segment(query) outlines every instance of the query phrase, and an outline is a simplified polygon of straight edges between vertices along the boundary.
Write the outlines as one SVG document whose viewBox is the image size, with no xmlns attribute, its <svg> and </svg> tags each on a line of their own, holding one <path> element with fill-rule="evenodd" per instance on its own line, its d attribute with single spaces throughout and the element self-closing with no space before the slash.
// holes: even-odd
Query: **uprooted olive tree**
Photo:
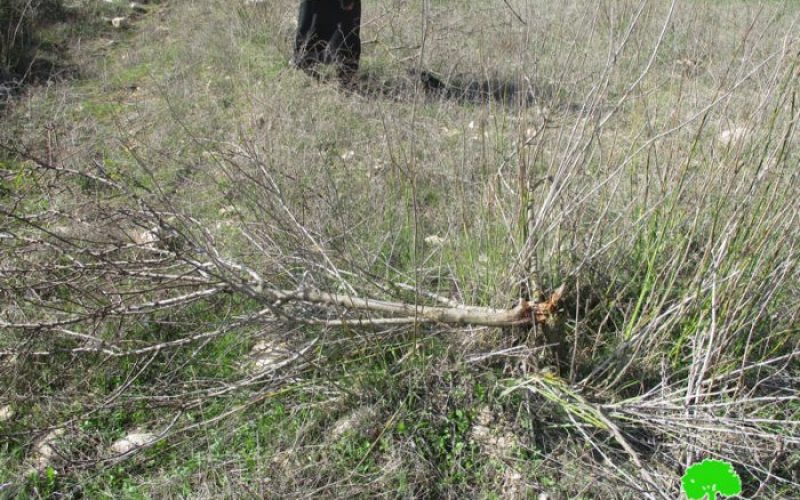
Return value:
<svg viewBox="0 0 800 500">
<path fill-rule="evenodd" d="M 225 254 L 203 222 L 179 209 L 158 187 L 151 189 L 130 178 L 125 183 L 112 179 L 100 167 L 95 172 L 69 168 L 15 150 L 20 162 L 11 170 L 31 185 L 21 190 L 45 188 L 39 195 L 59 197 L 62 202 L 73 196 L 73 185 L 101 193 L 105 200 L 88 202 L 76 196 L 65 207 L 26 214 L 16 203 L 2 209 L 8 225 L 4 229 L 6 297 L 10 305 L 0 323 L 7 330 L 35 332 L 42 337 L 52 334 L 83 340 L 75 352 L 96 351 L 118 356 L 151 351 L 224 334 L 225 329 L 162 344 L 135 348 L 87 332 L 104 330 L 103 324 L 183 307 L 199 300 L 234 293 L 264 306 L 250 321 L 280 321 L 330 327 L 438 323 L 446 325 L 537 328 L 553 324 L 564 289 L 563 285 L 546 297 L 537 289 L 534 301 L 522 296 L 508 309 L 467 305 L 421 288 L 353 272 L 318 241 L 319 237 L 299 222 L 274 179 L 264 170 L 256 181 L 266 226 L 277 230 L 283 241 L 266 234 L 260 242 L 245 232 L 264 260 L 257 264 Z M 53 184 L 63 186 L 63 192 L 52 193 Z"/>
<path fill-rule="evenodd" d="M 407 459 L 432 466 L 416 491 L 423 492 L 449 467 L 461 472 L 456 449 L 472 450 L 465 463 L 495 463 L 492 455 L 478 451 L 476 423 L 455 413 L 484 412 L 519 444 L 500 460 L 573 476 L 572 497 L 598 485 L 648 498 L 676 498 L 685 467 L 707 456 L 728 460 L 738 469 L 747 494 L 780 497 L 795 488 L 798 453 L 798 361 L 800 184 L 797 180 L 797 37 L 750 39 L 750 22 L 743 29 L 744 54 L 717 61 L 689 61 L 671 51 L 694 24 L 696 15 L 673 3 L 638 2 L 618 25 L 593 2 L 580 19 L 598 23 L 592 31 L 564 21 L 569 36 L 610 36 L 601 43 L 560 44 L 542 107 L 516 110 L 464 106 L 411 93 L 342 93 L 323 84 L 298 83 L 293 72 L 260 66 L 262 44 L 228 44 L 239 23 L 215 37 L 189 30 L 185 61 L 147 79 L 151 58 L 119 62 L 126 77 L 139 76 L 141 85 L 109 77 L 72 95 L 50 90 L 37 106 L 57 102 L 50 114 L 20 104 L 14 130 L 0 130 L 0 392 L 0 433 L 11 445 L 18 470 L 42 464 L 42 448 L 65 475 L 105 468 L 190 434 L 210 436 L 231 417 L 275 399 L 305 434 L 278 451 L 302 456 L 303 468 L 288 460 L 267 461 L 274 478 L 318 472 L 302 453 L 321 448 L 331 411 L 379 399 L 379 426 L 349 469 L 361 475 L 366 458 L 381 452 L 389 465 Z M 152 436 L 143 446 L 123 452 L 108 451 L 121 432 L 143 429 Z M 340 470 L 287 485 L 283 493 L 302 483 L 318 494 Z M 432 415 L 442 432 L 403 423 Z M 580 50 L 562 54 L 564 46 L 598 49 L 594 66 Z M 253 78 L 227 78 L 210 61 Z M 236 443 L 237 422 L 215 449 Z M 403 22 L 402 16 L 388 15 L 375 22 Z M 58 445 L 44 438 L 62 432 Z"/>
</svg>

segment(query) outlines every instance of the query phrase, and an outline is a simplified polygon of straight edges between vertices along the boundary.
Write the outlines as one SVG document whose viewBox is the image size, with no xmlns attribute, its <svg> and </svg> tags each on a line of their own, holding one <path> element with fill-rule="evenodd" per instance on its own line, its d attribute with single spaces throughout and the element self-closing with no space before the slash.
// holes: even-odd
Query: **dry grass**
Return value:
<svg viewBox="0 0 800 500">
<path fill-rule="evenodd" d="M 0 494 L 176 497 L 437 496 L 610 498 L 677 498 L 684 468 L 707 456 L 732 461 L 749 496 L 796 498 L 800 401 L 798 116 L 798 9 L 787 2 L 566 2 L 523 1 L 365 2 L 363 65 L 357 92 L 313 81 L 288 67 L 295 1 L 277 0 L 255 4 L 177 1 L 153 8 L 127 36 L 107 31 L 73 49 L 83 78 L 28 89 L 2 116 L 0 259 L 0 408 L 13 408 L 13 416 L 0 422 Z M 275 301 L 264 289 L 310 290 L 421 304 L 511 307 L 529 283 L 545 292 L 568 283 L 559 321 L 543 329 L 456 327 L 428 323 L 352 325 L 368 314 L 306 301 Z M 57 428 L 66 431 L 50 448 L 60 457 L 34 477 L 26 476 L 36 447 Z M 109 452 L 112 443 L 134 430 L 156 433 L 157 442 L 122 457 Z M 410 69 L 432 70 L 457 90 L 440 95 L 427 94 Z M 470 86 L 515 93 L 516 99 L 475 99 L 460 92 Z"/>
</svg>

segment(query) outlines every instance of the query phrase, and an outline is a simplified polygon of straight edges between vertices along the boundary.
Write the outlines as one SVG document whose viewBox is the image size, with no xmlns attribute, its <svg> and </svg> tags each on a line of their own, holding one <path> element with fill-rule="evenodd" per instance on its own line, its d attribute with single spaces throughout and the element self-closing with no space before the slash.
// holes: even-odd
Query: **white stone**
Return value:
<svg viewBox="0 0 800 500">
<path fill-rule="evenodd" d="M 155 244 L 159 241 L 158 232 L 158 228 L 153 228 L 155 229 L 147 230 L 135 231 L 130 235 L 135 244 L 144 247 L 150 248 L 154 248 Z"/>
<path fill-rule="evenodd" d="M 748 132 L 745 127 L 735 127 L 730 129 L 722 131 L 719 135 L 718 140 L 725 146 L 730 146 L 736 143 L 740 142 L 746 138 Z"/>
<path fill-rule="evenodd" d="M 10 420 L 14 415 L 15 414 L 13 409 L 9 405 L 5 405 L 5 406 L 0 407 L 0 422 L 4 422 Z"/>
<path fill-rule="evenodd" d="M 265 341 L 260 341 L 254 345 L 250 353 L 250 356 L 253 361 L 255 368 L 260 371 L 266 370 L 274 366 L 286 358 L 286 350 L 275 344 Z"/>
<path fill-rule="evenodd" d="M 330 437 L 331 440 L 336 440 L 340 438 L 350 431 L 358 431 L 362 428 L 370 425 L 374 420 L 377 412 L 372 406 L 363 406 L 342 417 L 335 422 L 331 430 Z"/>
<path fill-rule="evenodd" d="M 430 235 L 424 238 L 425 243 L 432 246 L 439 247 L 443 245 L 445 243 L 446 239 L 438 235 Z"/>
<path fill-rule="evenodd" d="M 128 25 L 128 21 L 126 17 L 115 17 L 110 20 L 113 27 L 118 29 L 127 27 Z"/>
<path fill-rule="evenodd" d="M 157 439 L 157 436 L 151 433 L 139 432 L 134 432 L 114 442 L 111 446 L 111 451 L 118 454 L 122 454 L 127 453 L 132 450 L 146 445 L 151 443 Z"/>
</svg>

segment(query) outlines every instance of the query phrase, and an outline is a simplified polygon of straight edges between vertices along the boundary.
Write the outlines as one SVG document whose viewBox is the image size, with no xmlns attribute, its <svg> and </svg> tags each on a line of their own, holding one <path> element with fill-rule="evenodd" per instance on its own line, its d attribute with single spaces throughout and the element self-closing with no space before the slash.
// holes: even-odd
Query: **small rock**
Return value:
<svg viewBox="0 0 800 500">
<path fill-rule="evenodd" d="M 746 138 L 748 132 L 745 127 L 734 127 L 734 128 L 722 131 L 719 135 L 718 140 L 725 146 L 730 146 L 736 143 L 740 142 Z"/>
<path fill-rule="evenodd" d="M 363 406 L 338 419 L 334 424 L 330 432 L 330 440 L 336 440 L 340 438 L 350 431 L 362 431 L 364 427 L 367 427 L 374 423 L 377 413 L 376 408 L 369 406 Z"/>
<path fill-rule="evenodd" d="M 355 152 L 351 150 L 344 153 L 340 156 L 342 160 L 346 161 L 350 160 L 355 157 Z"/>
<path fill-rule="evenodd" d="M 5 406 L 0 407 L 0 422 L 4 422 L 10 420 L 15 415 L 14 411 L 9 405 L 5 405 Z"/>
<path fill-rule="evenodd" d="M 56 429 L 37 441 L 33 448 L 31 463 L 33 468 L 38 471 L 42 471 L 51 466 L 58 460 L 58 454 L 54 447 L 56 441 L 65 434 L 65 429 Z"/>
<path fill-rule="evenodd" d="M 260 371 L 267 370 L 286 359 L 288 351 L 286 348 L 278 344 L 265 341 L 260 341 L 254 345 L 250 352 L 250 356 L 256 369 Z"/>
<path fill-rule="evenodd" d="M 445 243 L 446 239 L 440 236 L 436 235 L 430 235 L 424 238 L 425 243 L 431 246 L 438 247 L 440 247 Z"/>
<path fill-rule="evenodd" d="M 134 432 L 127 435 L 127 436 L 116 441 L 111 446 L 111 451 L 117 454 L 125 454 L 132 450 L 146 445 L 151 443 L 157 439 L 156 434 L 141 432 Z"/>
<path fill-rule="evenodd" d="M 115 17 L 110 20 L 110 21 L 113 27 L 119 29 L 125 28 L 128 27 L 128 19 L 125 17 Z"/>
<path fill-rule="evenodd" d="M 142 240 L 147 247 L 152 249 L 155 248 L 163 251 L 176 252 L 185 247 L 185 242 L 178 231 L 166 225 L 162 226 L 153 226 L 150 230 L 143 233 Z"/>
<path fill-rule="evenodd" d="M 159 241 L 158 231 L 157 233 L 158 228 L 157 227 L 151 230 L 145 230 L 137 231 L 133 232 L 130 236 L 133 241 L 136 245 L 148 248 L 155 248 L 155 244 Z"/>
</svg>

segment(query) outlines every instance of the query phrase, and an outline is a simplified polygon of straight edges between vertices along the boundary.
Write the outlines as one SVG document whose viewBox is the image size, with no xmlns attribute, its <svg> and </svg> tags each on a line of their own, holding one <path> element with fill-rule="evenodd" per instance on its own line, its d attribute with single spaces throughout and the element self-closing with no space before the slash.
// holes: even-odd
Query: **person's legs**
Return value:
<svg viewBox="0 0 800 500">
<path fill-rule="evenodd" d="M 336 49 L 337 54 L 338 74 L 340 79 L 346 83 L 350 83 L 358 70 L 361 52 L 360 28 L 361 8 L 361 4 L 360 0 L 341 0 L 342 14 L 342 18 L 339 27 L 338 34 L 341 38 L 341 42 Z"/>
<path fill-rule="evenodd" d="M 320 63 L 336 63 L 339 78 L 345 83 L 350 83 L 358 69 L 361 51 L 360 28 L 361 4 L 360 0 L 301 0 L 298 16 L 298 26 L 295 41 L 293 64 L 297 67 L 314 76 L 319 76 L 314 67 Z"/>
<path fill-rule="evenodd" d="M 319 37 L 319 0 L 302 0 L 300 4 L 298 15 L 298 25 L 295 40 L 293 60 L 292 61 L 295 66 L 312 75 L 318 78 L 318 74 L 314 67 L 320 60 L 320 46 L 322 42 Z"/>
</svg>

